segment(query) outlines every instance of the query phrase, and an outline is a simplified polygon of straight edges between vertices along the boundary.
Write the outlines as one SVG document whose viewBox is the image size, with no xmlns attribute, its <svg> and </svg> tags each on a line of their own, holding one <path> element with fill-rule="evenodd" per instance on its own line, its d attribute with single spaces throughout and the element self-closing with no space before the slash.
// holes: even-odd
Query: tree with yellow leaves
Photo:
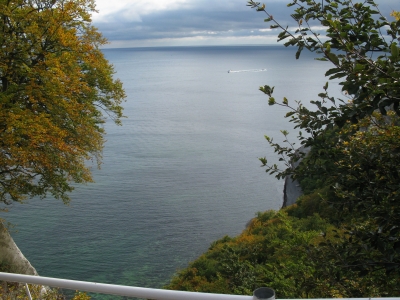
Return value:
<svg viewBox="0 0 400 300">
<path fill-rule="evenodd" d="M 10 0 L 0 2 L 0 176 L 0 201 L 7 204 L 35 196 L 43 198 L 50 194 L 56 198 L 68 202 L 69 198 L 67 193 L 73 190 L 71 182 L 82 183 L 92 181 L 90 170 L 85 164 L 85 160 L 92 159 L 101 164 L 101 153 L 104 141 L 104 115 L 110 116 L 118 125 L 122 116 L 121 103 L 125 97 L 121 82 L 113 79 L 114 70 L 98 48 L 107 42 L 91 23 L 91 13 L 95 12 L 94 0 Z"/>
</svg>

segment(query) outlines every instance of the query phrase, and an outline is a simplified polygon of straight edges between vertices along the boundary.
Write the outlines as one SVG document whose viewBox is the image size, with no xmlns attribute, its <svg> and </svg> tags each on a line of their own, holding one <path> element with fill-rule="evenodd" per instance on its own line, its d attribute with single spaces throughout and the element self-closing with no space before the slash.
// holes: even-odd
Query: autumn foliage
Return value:
<svg viewBox="0 0 400 300">
<path fill-rule="evenodd" d="M 104 140 L 104 113 L 110 117 L 119 125 L 122 114 L 121 103 L 125 96 L 121 82 L 113 79 L 114 70 L 98 48 L 107 42 L 91 24 L 91 15 L 95 10 L 94 2 L 90 0 L 13 0 L 0 2 L 0 181 L 0 200 L 6 204 L 35 196 L 45 197 L 49 193 L 65 202 L 69 200 L 67 193 L 73 189 L 71 182 L 91 182 L 91 173 L 84 161 L 92 158 L 99 164 Z"/>
</svg>

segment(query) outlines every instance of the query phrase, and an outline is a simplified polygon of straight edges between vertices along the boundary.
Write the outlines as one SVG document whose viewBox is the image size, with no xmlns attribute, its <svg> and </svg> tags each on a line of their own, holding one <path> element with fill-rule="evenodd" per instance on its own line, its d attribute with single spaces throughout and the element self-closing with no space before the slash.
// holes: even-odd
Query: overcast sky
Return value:
<svg viewBox="0 0 400 300">
<path fill-rule="evenodd" d="M 262 22 L 266 17 L 265 13 L 257 12 L 246 5 L 248 0 L 96 0 L 99 13 L 93 15 L 93 22 L 110 42 L 109 47 L 136 47 L 169 46 L 210 45 L 271 44 L 276 43 L 276 37 L 279 31 L 269 29 L 269 24 Z M 289 16 L 294 9 L 285 7 L 289 0 L 265 0 L 266 8 L 272 15 L 284 25 L 291 26 L 295 25 Z M 393 10 L 400 10 L 400 0 L 376 0 L 382 12 L 387 15 Z"/>
</svg>

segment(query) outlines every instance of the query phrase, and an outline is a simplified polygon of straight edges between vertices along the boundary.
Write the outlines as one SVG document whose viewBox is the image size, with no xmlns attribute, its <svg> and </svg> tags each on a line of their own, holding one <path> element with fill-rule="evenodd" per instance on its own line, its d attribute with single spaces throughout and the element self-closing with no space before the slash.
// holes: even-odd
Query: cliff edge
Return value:
<svg viewBox="0 0 400 300">
<path fill-rule="evenodd" d="M 290 176 L 286 176 L 284 185 L 283 196 L 283 203 L 282 208 L 289 206 L 295 203 L 298 198 L 303 194 L 303 192 L 298 181 L 299 180 L 295 180 Z M 302 146 L 297 151 L 298 153 L 302 152 L 306 155 L 310 152 L 311 148 Z M 293 169 L 297 167 L 303 159 L 299 159 L 297 162 L 292 162 L 291 164 Z"/>
<path fill-rule="evenodd" d="M 11 266 L 11 272 L 20 274 L 31 275 L 38 275 L 37 271 L 30 263 L 22 253 L 18 247 L 15 243 L 4 224 L 0 220 L 0 263 L 2 263 Z"/>
</svg>

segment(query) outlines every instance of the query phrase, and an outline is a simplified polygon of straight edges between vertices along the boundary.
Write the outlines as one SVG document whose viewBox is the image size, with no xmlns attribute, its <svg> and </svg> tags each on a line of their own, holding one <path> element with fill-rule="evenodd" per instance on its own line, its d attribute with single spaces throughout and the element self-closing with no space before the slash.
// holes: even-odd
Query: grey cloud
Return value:
<svg viewBox="0 0 400 300">
<path fill-rule="evenodd" d="M 231 36 L 242 37 L 254 35 L 276 35 L 276 31 L 268 32 L 261 32 L 257 29 L 267 28 L 270 26 L 262 21 L 267 17 L 263 12 L 258 12 L 246 6 L 247 1 L 243 0 L 222 0 L 218 1 L 204 0 L 198 0 L 189 2 L 174 10 L 155 11 L 152 13 L 140 15 L 140 21 L 125 21 L 118 12 L 108 16 L 108 21 L 95 24 L 100 30 L 110 41 L 117 40 L 142 40 L 172 38 L 180 38 L 211 35 L 215 37 L 226 37 Z M 288 0 L 276 0 L 274 1 L 265 1 L 267 6 L 267 10 L 273 14 L 275 19 L 279 20 L 283 25 L 294 26 L 295 24 L 290 15 L 293 12 L 293 8 L 287 8 Z M 379 2 L 381 11 L 386 15 L 398 5 L 397 0 L 381 0 Z"/>
<path fill-rule="evenodd" d="M 141 22 L 127 22 L 120 18 L 118 13 L 109 16 L 107 22 L 99 23 L 95 24 L 109 40 L 123 40 L 173 38 L 188 37 L 195 36 L 197 32 L 202 32 L 212 31 L 219 35 L 240 35 L 240 33 L 249 35 L 251 30 L 268 27 L 263 21 L 267 16 L 246 6 L 247 1 L 239 0 L 234 1 L 218 1 L 217 6 L 214 1 L 194 1 L 188 6 L 183 6 L 177 10 L 158 11 L 145 15 L 140 16 Z M 286 8 L 285 1 L 272 2 L 269 7 L 272 11 L 276 11 L 276 16 L 288 19 L 289 12 Z M 286 14 L 282 13 L 286 10 Z"/>
</svg>

